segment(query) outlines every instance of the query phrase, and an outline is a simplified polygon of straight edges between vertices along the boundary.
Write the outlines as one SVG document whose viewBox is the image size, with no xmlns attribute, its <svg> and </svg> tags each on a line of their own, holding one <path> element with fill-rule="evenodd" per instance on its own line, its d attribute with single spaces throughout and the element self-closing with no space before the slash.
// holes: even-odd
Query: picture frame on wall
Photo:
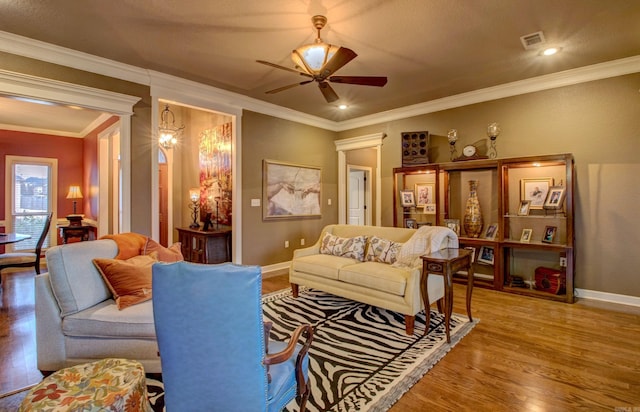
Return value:
<svg viewBox="0 0 640 412">
<path fill-rule="evenodd" d="M 415 183 L 416 206 L 420 207 L 424 207 L 428 204 L 435 204 L 434 190 L 435 186 L 433 183 Z"/>
<path fill-rule="evenodd" d="M 458 219 L 444 219 L 444 226 L 445 226 L 452 230 L 459 236 L 460 236 L 460 220 Z"/>
<path fill-rule="evenodd" d="M 563 186 L 553 186 L 549 189 L 544 205 L 544 209 L 549 209 L 553 210 L 562 209 L 564 201 L 566 192 L 566 188 Z"/>
<path fill-rule="evenodd" d="M 296 164 L 264 159 L 263 164 L 263 220 L 321 217 L 321 198 L 322 176 L 320 167 Z"/>
<path fill-rule="evenodd" d="M 402 207 L 412 207 L 416 205 L 414 191 L 410 190 L 400 190 L 400 200 Z"/>
<path fill-rule="evenodd" d="M 542 178 L 531 178 L 521 179 L 520 200 L 527 200 L 530 202 L 529 209 L 543 209 L 549 190 L 553 185 L 553 178 L 547 177 Z"/>
<path fill-rule="evenodd" d="M 405 218 L 404 221 L 404 227 L 410 229 L 417 229 L 418 227 L 417 220 L 412 218 Z"/>
<path fill-rule="evenodd" d="M 479 251 L 478 258 L 478 262 L 487 264 L 492 265 L 494 264 L 495 258 L 494 248 L 489 246 L 481 246 Z"/>
<path fill-rule="evenodd" d="M 545 243 L 553 243 L 556 234 L 557 228 L 556 226 L 546 226 L 544 232 L 543 237 L 541 241 Z"/>
<path fill-rule="evenodd" d="M 529 215 L 529 211 L 531 202 L 530 200 L 521 200 L 520 203 L 517 213 L 518 216 L 525 216 Z"/>
<path fill-rule="evenodd" d="M 526 228 L 522 230 L 522 232 L 520 240 L 521 243 L 529 243 L 531 239 L 533 230 L 529 228 Z"/>
</svg>

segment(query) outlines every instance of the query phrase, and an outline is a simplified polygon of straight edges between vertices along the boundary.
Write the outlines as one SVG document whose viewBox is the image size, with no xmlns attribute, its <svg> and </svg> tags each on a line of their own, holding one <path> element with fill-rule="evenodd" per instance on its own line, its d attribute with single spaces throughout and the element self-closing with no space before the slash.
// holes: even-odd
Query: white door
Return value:
<svg viewBox="0 0 640 412">
<path fill-rule="evenodd" d="M 366 219 L 366 205 L 365 201 L 366 197 L 366 171 L 362 170 L 349 170 L 348 219 L 348 224 L 355 225 L 363 225 L 367 224 Z"/>
</svg>

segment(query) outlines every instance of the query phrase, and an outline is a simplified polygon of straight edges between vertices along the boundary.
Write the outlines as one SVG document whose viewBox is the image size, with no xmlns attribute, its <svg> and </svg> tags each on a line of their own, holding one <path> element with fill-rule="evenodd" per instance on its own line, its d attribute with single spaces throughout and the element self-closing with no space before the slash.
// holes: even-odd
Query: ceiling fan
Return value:
<svg viewBox="0 0 640 412">
<path fill-rule="evenodd" d="M 320 37 L 320 32 L 327 22 L 327 17 L 319 15 L 312 16 L 312 22 L 317 31 L 317 36 L 315 43 L 303 46 L 293 51 L 291 56 L 296 66 L 293 69 L 262 60 L 256 62 L 276 68 L 292 72 L 308 78 L 307 80 L 267 91 L 266 94 L 274 94 L 295 87 L 317 81 L 318 86 L 326 101 L 330 103 L 340 99 L 329 83 L 329 82 L 381 87 L 387 83 L 387 77 L 371 76 L 334 76 L 333 74 L 357 56 L 355 52 L 347 48 L 324 43 Z"/>
</svg>

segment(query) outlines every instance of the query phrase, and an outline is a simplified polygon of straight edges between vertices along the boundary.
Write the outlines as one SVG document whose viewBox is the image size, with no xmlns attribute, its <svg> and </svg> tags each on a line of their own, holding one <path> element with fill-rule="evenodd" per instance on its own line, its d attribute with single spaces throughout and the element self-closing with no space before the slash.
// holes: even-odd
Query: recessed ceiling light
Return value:
<svg viewBox="0 0 640 412">
<path fill-rule="evenodd" d="M 560 50 L 560 48 L 552 47 L 550 48 L 544 49 L 541 54 L 545 56 L 550 56 L 555 54 L 559 52 Z"/>
<path fill-rule="evenodd" d="M 342 104 L 338 106 L 339 109 L 344 110 L 348 108 L 349 107 L 345 104 Z"/>
</svg>

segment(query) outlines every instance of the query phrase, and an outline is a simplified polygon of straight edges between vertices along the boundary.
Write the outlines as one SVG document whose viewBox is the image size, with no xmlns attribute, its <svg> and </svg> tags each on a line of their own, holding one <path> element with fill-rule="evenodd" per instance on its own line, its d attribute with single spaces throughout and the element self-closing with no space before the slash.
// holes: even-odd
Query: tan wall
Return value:
<svg viewBox="0 0 640 412">
<path fill-rule="evenodd" d="M 637 269 L 640 265 L 640 255 L 636 251 L 640 222 L 637 216 L 640 194 L 637 178 L 640 174 L 640 94 L 640 73 L 497 100 L 338 133 L 340 139 L 380 132 L 387 132 L 382 149 L 382 193 L 383 225 L 392 225 L 392 168 L 401 166 L 400 132 L 415 130 L 429 130 L 431 134 L 431 162 L 449 162 L 449 152 L 446 134 L 451 127 L 458 130 L 458 154 L 464 145 L 486 138 L 486 126 L 495 120 L 501 124 L 502 132 L 497 141 L 498 157 L 508 157 L 569 152 L 574 154 L 576 166 L 576 287 L 631 296 L 640 296 Z"/>
<path fill-rule="evenodd" d="M 248 111 L 244 111 L 242 121 L 242 187 L 243 263 L 265 265 L 288 261 L 292 258 L 293 250 L 301 247 L 300 239 L 304 238 L 307 246 L 314 243 L 325 225 L 337 222 L 337 153 L 333 141 L 337 133 Z M 322 168 L 321 218 L 312 218 L 285 220 L 272 220 L 264 221 L 262 217 L 262 168 L 264 159 L 313 166 L 318 166 Z M 251 207 L 251 199 L 260 199 L 261 207 Z M 290 242 L 289 248 L 284 248 L 285 239 Z M 332 205 L 327 205 L 327 199 L 331 199 Z"/>
</svg>

